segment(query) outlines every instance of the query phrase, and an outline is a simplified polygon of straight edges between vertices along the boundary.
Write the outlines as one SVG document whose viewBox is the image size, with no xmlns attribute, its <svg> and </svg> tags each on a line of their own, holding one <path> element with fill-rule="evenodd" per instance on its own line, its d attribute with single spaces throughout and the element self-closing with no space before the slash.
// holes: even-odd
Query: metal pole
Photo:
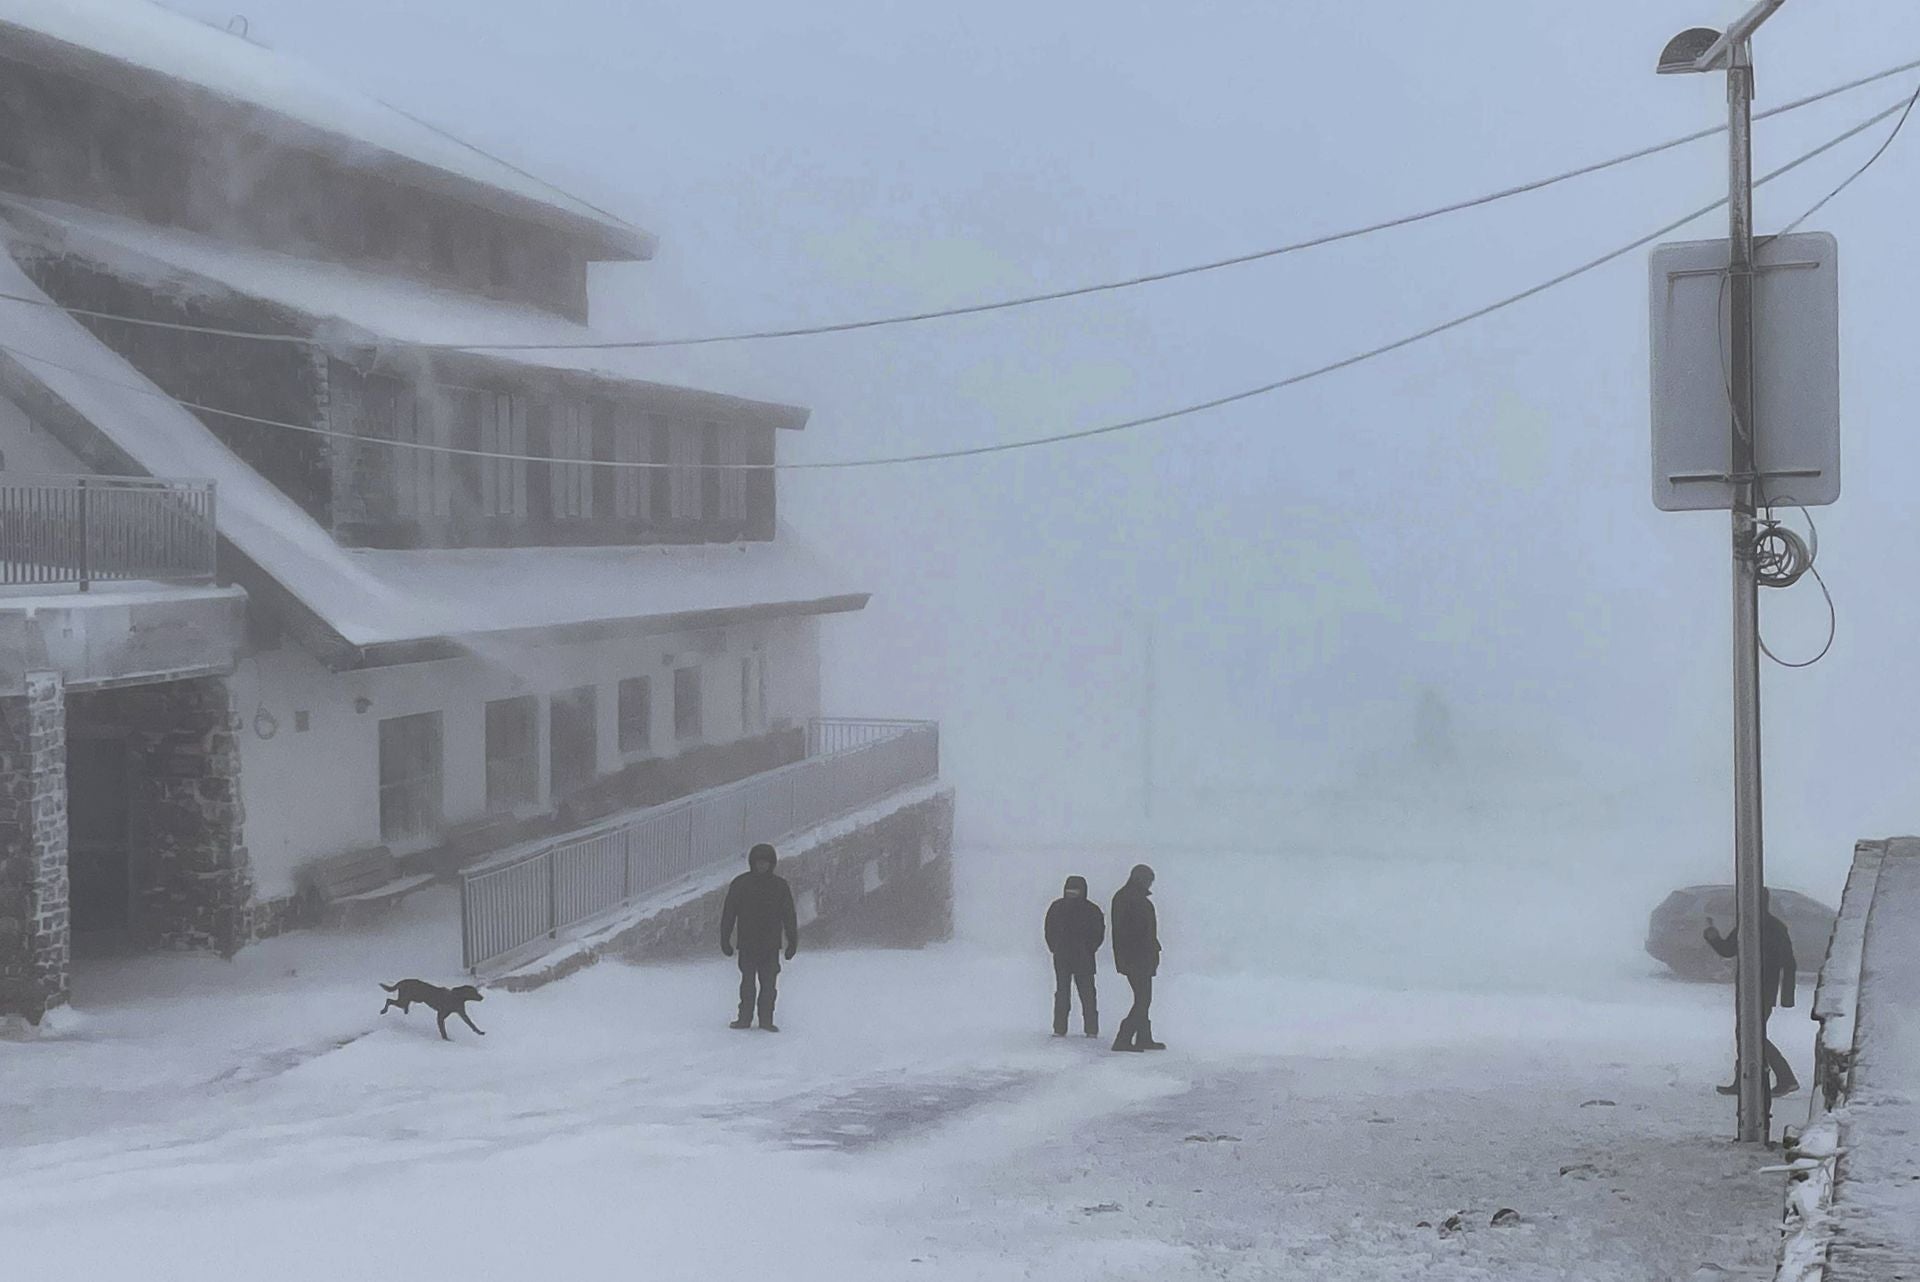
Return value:
<svg viewBox="0 0 1920 1282">
<path fill-rule="evenodd" d="M 1757 493 L 1757 452 L 1753 432 L 1753 314 L 1751 122 L 1753 83 L 1750 43 L 1742 39 L 1733 49 L 1727 72 L 1729 112 L 1729 251 L 1731 454 L 1734 500 L 1731 516 L 1733 571 L 1734 830 L 1737 945 L 1736 971 L 1737 1125 L 1740 1142 L 1765 1143 L 1769 1137 L 1769 1103 L 1763 1057 L 1764 1018 L 1761 992 L 1764 870 L 1756 562 L 1752 556 Z"/>
<path fill-rule="evenodd" d="M 88 478 L 80 477 L 77 483 L 77 522 L 79 533 L 78 591 L 87 593 L 90 589 L 92 573 L 91 535 L 92 531 L 91 511 L 89 499 Z"/>
</svg>

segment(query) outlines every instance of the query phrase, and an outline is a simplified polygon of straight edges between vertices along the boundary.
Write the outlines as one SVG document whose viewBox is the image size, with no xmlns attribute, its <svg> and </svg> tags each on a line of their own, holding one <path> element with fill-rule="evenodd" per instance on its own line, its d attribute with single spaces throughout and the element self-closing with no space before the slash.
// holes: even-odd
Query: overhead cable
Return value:
<svg viewBox="0 0 1920 1282">
<path fill-rule="evenodd" d="M 789 471 L 841 470 L 959 459 L 1022 450 L 1116 434 L 1163 423 L 1267 395 L 1363 363 L 1461 327 L 1562 285 L 1649 244 L 1726 205 L 1724 196 L 1608 252 L 1532 286 L 1439 323 L 1354 354 L 1264 384 L 1171 409 L 1090 428 L 969 447 L 854 459 L 760 464 L 677 464 L 649 461 L 583 459 L 483 450 L 369 436 L 245 414 L 175 398 L 153 386 L 140 387 L 8 345 L 0 345 L 0 351 L 129 391 L 171 401 L 190 409 L 257 425 L 384 446 L 481 458 L 622 469 L 695 468 L 702 470 Z M 1911 100 L 1903 99 L 1753 181 L 1756 188 L 1783 176 L 1906 108 Z"/>
<path fill-rule="evenodd" d="M 446 341 L 402 344 L 412 350 L 458 352 L 644 350 L 833 334 L 995 312 L 1127 289 L 1239 266 L 1350 240 L 1502 201 L 1626 164 L 1726 132 L 1727 125 L 1719 124 L 1596 162 L 1426 210 L 1224 258 L 1109 281 L 958 306 L 831 323 L 658 339 L 621 339 L 515 343 Z M 312 335 L 200 325 L 62 305 L 52 300 L 0 292 L 0 300 L 58 309 L 83 318 L 172 331 L 283 344 L 315 344 Z M 1826 89 L 1755 114 L 1756 121 L 1788 113 L 1920 67 L 1919 58 Z"/>
</svg>

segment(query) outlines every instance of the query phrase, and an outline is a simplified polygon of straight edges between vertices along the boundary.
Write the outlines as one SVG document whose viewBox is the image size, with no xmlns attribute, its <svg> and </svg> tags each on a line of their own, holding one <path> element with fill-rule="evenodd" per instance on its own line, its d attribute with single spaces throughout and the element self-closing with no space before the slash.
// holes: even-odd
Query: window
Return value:
<svg viewBox="0 0 1920 1282">
<path fill-rule="evenodd" d="M 432 834 L 441 824 L 443 803 L 441 713 L 431 712 L 382 720 L 379 724 L 379 800 L 381 840 L 401 841 Z"/>
<path fill-rule="evenodd" d="M 613 477 L 613 513 L 618 519 L 645 521 L 650 517 L 653 469 L 638 467 L 618 467 L 610 469 Z M 623 407 L 615 411 L 612 428 L 613 458 L 618 463 L 639 463 L 652 461 L 652 439 L 650 425 L 644 416 Z"/>
<path fill-rule="evenodd" d="M 747 514 L 747 483 L 749 474 L 744 465 L 748 462 L 747 435 L 743 428 L 720 429 L 719 461 L 723 466 L 719 473 L 719 485 L 717 513 L 722 521 L 745 521 Z"/>
<path fill-rule="evenodd" d="M 551 793 L 557 799 L 597 777 L 597 690 L 592 685 L 553 694 L 550 705 L 549 732 Z"/>
<path fill-rule="evenodd" d="M 506 811 L 538 801 L 537 713 L 538 701 L 534 696 L 523 696 L 487 702 L 485 709 L 486 806 L 489 812 Z"/>
<path fill-rule="evenodd" d="M 652 707 L 650 679 L 645 676 L 621 680 L 618 686 L 618 734 L 620 751 L 624 753 L 644 752 L 650 747 Z"/>
<path fill-rule="evenodd" d="M 389 472 L 394 487 L 394 513 L 402 519 L 420 520 L 447 517 L 451 510 L 451 456 L 442 448 L 451 444 L 449 415 L 443 402 L 433 398 L 422 401 L 410 387 L 382 382 L 368 384 L 370 434 L 406 443 L 392 448 Z"/>
<path fill-rule="evenodd" d="M 651 461 L 659 465 L 647 471 L 650 490 L 651 517 L 655 522 L 672 520 L 671 485 L 670 455 L 671 431 L 670 426 L 663 416 L 650 414 L 646 416 L 648 438 L 651 443 Z"/>
<path fill-rule="evenodd" d="M 767 724 L 765 669 L 764 655 L 758 652 L 740 659 L 740 699 L 742 732 L 749 733 L 764 730 Z"/>
<path fill-rule="evenodd" d="M 458 278 L 461 274 L 462 265 L 459 242 L 459 230 L 451 218 L 443 216 L 433 220 L 430 229 L 430 254 L 434 271 L 443 277 Z"/>
<path fill-rule="evenodd" d="M 696 522 L 701 519 L 701 468 L 704 434 L 699 424 L 673 424 L 669 438 L 670 487 L 669 502 L 669 518 L 676 523 Z"/>
<path fill-rule="evenodd" d="M 523 398 L 507 393 L 482 393 L 479 399 L 479 449 L 487 453 L 525 456 L 527 450 L 526 406 Z M 482 514 L 488 516 L 524 519 L 527 514 L 526 462 L 524 458 L 501 458 L 483 457 L 478 460 L 480 477 L 479 494 Z"/>
<path fill-rule="evenodd" d="M 674 690 L 673 719 L 676 740 L 698 739 L 703 733 L 701 669 L 697 666 L 680 668 L 674 670 Z"/>
<path fill-rule="evenodd" d="M 593 405 L 575 400 L 565 400 L 554 404 L 551 419 L 549 453 L 552 458 L 590 460 L 593 456 Z M 587 463 L 554 462 L 548 465 L 552 516 L 558 519 L 582 519 L 592 517 L 592 467 Z"/>
</svg>

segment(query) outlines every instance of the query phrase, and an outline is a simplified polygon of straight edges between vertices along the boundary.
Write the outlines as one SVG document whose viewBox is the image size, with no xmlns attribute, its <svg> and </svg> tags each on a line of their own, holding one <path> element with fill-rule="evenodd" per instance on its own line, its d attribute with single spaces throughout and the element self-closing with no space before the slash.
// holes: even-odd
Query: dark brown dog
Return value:
<svg viewBox="0 0 1920 1282">
<path fill-rule="evenodd" d="M 449 1015 L 457 1014 L 476 1034 L 485 1035 L 472 1021 L 465 1011 L 465 1003 L 485 1000 L 479 990 L 470 984 L 450 989 L 434 985 L 418 979 L 405 979 L 395 984 L 380 984 L 383 990 L 393 994 L 382 1008 L 381 1014 L 396 1006 L 406 1015 L 412 1003 L 418 1002 L 436 1011 L 439 1035 L 447 1041 L 446 1022 Z"/>
</svg>

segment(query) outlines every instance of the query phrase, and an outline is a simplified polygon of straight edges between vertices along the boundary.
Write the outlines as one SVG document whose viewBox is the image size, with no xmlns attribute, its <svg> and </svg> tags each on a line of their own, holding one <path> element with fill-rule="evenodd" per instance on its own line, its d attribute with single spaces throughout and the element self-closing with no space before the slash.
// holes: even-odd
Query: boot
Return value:
<svg viewBox="0 0 1920 1282">
<path fill-rule="evenodd" d="M 1775 1083 L 1770 1090 L 1770 1098 L 1778 1098 L 1795 1094 L 1799 1089 L 1799 1083 L 1794 1079 L 1790 1079 L 1782 1083 Z"/>
<path fill-rule="evenodd" d="M 1738 1094 L 1739 1089 L 1737 1083 L 1729 1083 L 1715 1086 L 1716 1093 L 1726 1096 L 1733 1096 Z"/>
<path fill-rule="evenodd" d="M 738 1018 L 727 1026 L 731 1029 L 738 1030 L 743 1030 L 750 1029 L 752 1025 L 751 1021 L 745 1018 Z"/>
</svg>

